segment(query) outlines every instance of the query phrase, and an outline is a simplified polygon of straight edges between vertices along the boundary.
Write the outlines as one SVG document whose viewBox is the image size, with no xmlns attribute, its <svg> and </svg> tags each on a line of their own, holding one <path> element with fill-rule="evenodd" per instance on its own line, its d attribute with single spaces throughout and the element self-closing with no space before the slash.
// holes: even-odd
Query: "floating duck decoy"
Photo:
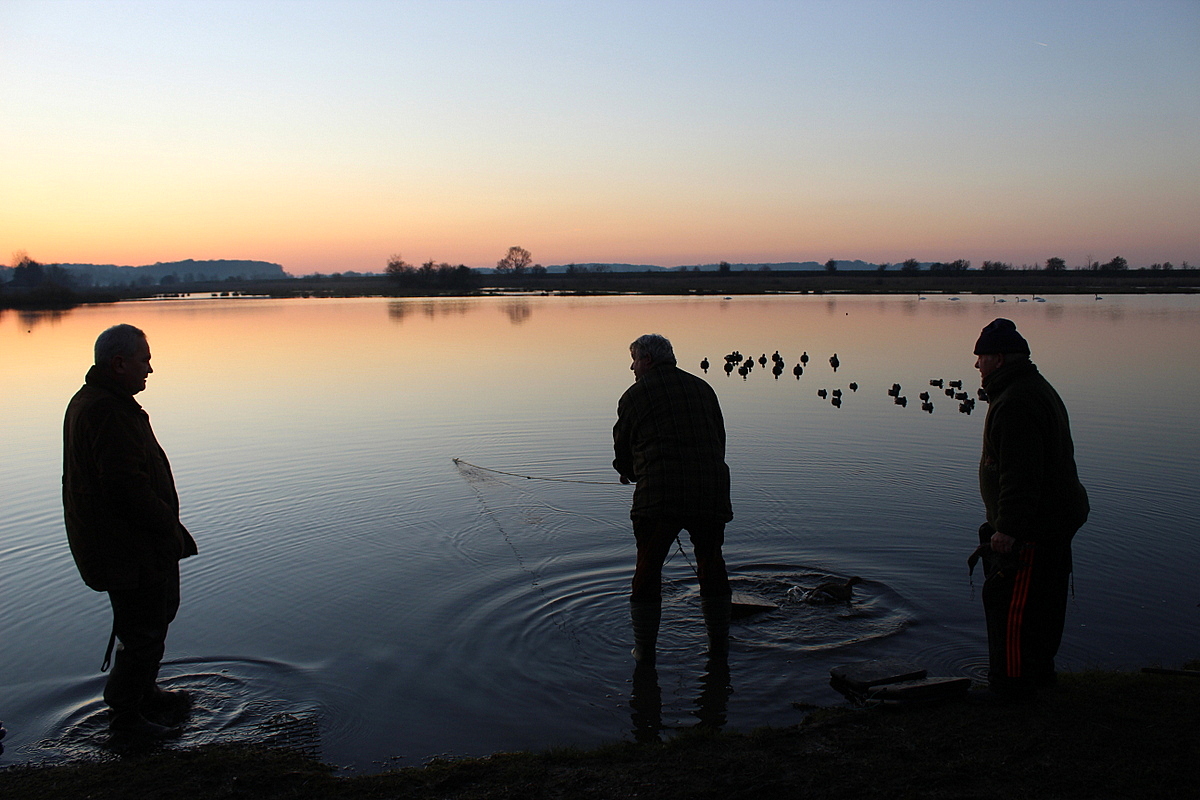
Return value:
<svg viewBox="0 0 1200 800">
<path fill-rule="evenodd" d="M 925 391 L 918 395 L 919 399 L 924 402 L 928 402 L 930 400 L 930 396 L 929 392 Z"/>
<path fill-rule="evenodd" d="M 835 353 L 830 357 L 829 362 L 835 373 L 840 365 L 840 362 L 836 353 Z"/>
<path fill-rule="evenodd" d="M 954 388 L 961 389 L 962 387 L 962 380 L 950 380 L 947 385 Z"/>
<path fill-rule="evenodd" d="M 784 369 L 784 365 L 782 361 L 776 361 L 772 369 L 772 372 L 775 379 L 778 380 Z"/>
<path fill-rule="evenodd" d="M 932 414 L 934 410 L 934 406 L 932 402 L 927 401 L 922 403 L 921 410 L 925 411 L 928 413 Z"/>
<path fill-rule="evenodd" d="M 765 353 L 763 353 L 758 360 L 760 365 L 761 366 L 765 367 L 767 360 Z"/>
<path fill-rule="evenodd" d="M 901 386 L 897 383 L 894 383 L 891 388 L 888 389 L 887 394 L 893 397 L 898 397 L 901 390 Z"/>
<path fill-rule="evenodd" d="M 742 376 L 745 381 L 750 371 L 748 364 L 744 364 L 738 367 L 738 373 Z"/>
<path fill-rule="evenodd" d="M 850 602 L 853 597 L 853 586 L 863 582 L 859 576 L 853 576 L 844 581 L 826 581 L 811 589 L 802 591 L 799 596 L 802 602 L 813 604 L 844 602 Z M 799 589 L 802 587 L 793 587 Z"/>
<path fill-rule="evenodd" d="M 710 364 L 706 356 L 700 363 L 702 369 L 706 374 L 708 370 L 710 365 Z"/>
<path fill-rule="evenodd" d="M 831 404 L 835 407 L 840 408 L 842 404 L 841 396 L 834 396 L 831 400 Z"/>
<path fill-rule="evenodd" d="M 947 387 L 944 391 L 946 396 L 953 398 L 955 392 L 952 387 Z"/>
<path fill-rule="evenodd" d="M 965 392 L 955 392 L 954 399 L 958 401 L 965 401 L 969 399 L 969 395 Z"/>
<path fill-rule="evenodd" d="M 826 389 L 822 388 L 822 389 L 817 390 L 817 394 L 820 398 L 824 399 L 829 395 Z"/>
<path fill-rule="evenodd" d="M 932 379 L 928 382 L 931 387 L 944 388 L 944 380 L 939 378 L 940 379 Z"/>
<path fill-rule="evenodd" d="M 793 373 L 798 381 L 803 373 L 803 367 L 798 363 L 793 369 Z"/>
<path fill-rule="evenodd" d="M 772 361 L 776 363 L 783 363 L 784 360 L 777 349 L 772 356 Z"/>
<path fill-rule="evenodd" d="M 842 390 L 839 388 L 834 388 L 831 393 L 833 397 L 838 398 L 842 397 Z"/>
<path fill-rule="evenodd" d="M 857 383 L 858 382 L 853 382 L 849 383 L 848 387 L 852 392 L 856 392 L 859 387 Z"/>
<path fill-rule="evenodd" d="M 724 366 L 724 370 L 727 376 L 731 374 L 734 368 L 734 363 L 731 361 L 726 361 Z"/>
<path fill-rule="evenodd" d="M 903 407 L 906 407 L 907 403 L 907 398 L 904 396 L 898 396 L 894 398 L 894 403 Z"/>
<path fill-rule="evenodd" d="M 809 360 L 809 356 L 805 350 L 800 358 L 801 365 L 807 365 Z"/>
<path fill-rule="evenodd" d="M 959 411 L 965 414 L 970 415 L 974 407 L 974 403 L 971 401 L 964 401 L 959 404 Z"/>
</svg>

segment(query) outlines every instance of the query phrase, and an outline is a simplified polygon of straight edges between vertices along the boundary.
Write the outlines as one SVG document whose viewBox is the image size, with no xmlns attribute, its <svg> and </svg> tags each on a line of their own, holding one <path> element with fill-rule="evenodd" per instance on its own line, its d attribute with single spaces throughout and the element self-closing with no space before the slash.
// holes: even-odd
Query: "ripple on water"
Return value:
<svg viewBox="0 0 1200 800">
<path fill-rule="evenodd" d="M 173 749 L 220 742 L 267 742 L 320 755 L 323 712 L 316 702 L 303 668 L 267 660 L 218 657 L 164 661 L 158 684 L 167 690 L 186 690 L 194 702 L 181 735 L 163 745 Z M 129 744 L 109 735 L 107 708 L 100 697 L 107 677 L 99 676 L 71 684 L 38 699 L 46 710 L 40 716 L 25 723 L 46 732 L 40 740 L 17 749 L 22 761 L 37 763 L 67 760 L 101 760 L 126 754 Z"/>
</svg>

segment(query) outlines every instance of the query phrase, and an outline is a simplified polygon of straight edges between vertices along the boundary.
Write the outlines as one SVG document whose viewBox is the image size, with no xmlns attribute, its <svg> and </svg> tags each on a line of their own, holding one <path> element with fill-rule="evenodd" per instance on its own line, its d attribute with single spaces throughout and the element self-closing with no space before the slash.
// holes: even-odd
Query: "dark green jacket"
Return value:
<svg viewBox="0 0 1200 800">
<path fill-rule="evenodd" d="M 618 404 L 618 419 L 614 428 L 615 470 L 636 484 L 630 517 L 715 517 L 724 522 L 732 519 L 729 470 L 724 460 L 726 438 L 722 415 L 715 392 L 707 382 L 672 365 L 658 365 L 648 370 L 623 394 Z"/>
<path fill-rule="evenodd" d="M 994 529 L 1022 541 L 1068 542 L 1087 519 L 1089 508 L 1087 494 L 1078 477 L 1067 411 L 1060 397 L 1030 361 L 1022 359 L 1002 366 L 983 380 L 990 406 L 984 424 L 983 449 L 979 472 L 980 489 L 989 522 Z"/>
<path fill-rule="evenodd" d="M 197 553 L 196 544 L 179 519 L 179 503 L 169 463 L 153 432 L 147 414 L 129 393 L 92 366 L 85 383 L 68 404 L 64 424 L 63 504 L 67 535 L 74 560 L 86 585 L 98 591 L 133 588 L 160 582 L 177 568 L 178 560 Z"/>
</svg>

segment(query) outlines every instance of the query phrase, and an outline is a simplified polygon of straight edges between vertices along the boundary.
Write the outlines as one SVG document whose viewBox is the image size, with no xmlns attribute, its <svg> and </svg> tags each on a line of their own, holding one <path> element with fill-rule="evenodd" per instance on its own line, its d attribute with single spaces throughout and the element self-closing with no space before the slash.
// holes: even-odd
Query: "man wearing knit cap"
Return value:
<svg viewBox="0 0 1200 800">
<path fill-rule="evenodd" d="M 987 520 L 979 529 L 980 543 L 991 545 L 984 553 L 985 584 L 982 592 L 989 643 L 989 690 L 1002 700 L 1027 700 L 1056 681 L 1054 661 L 1063 634 L 1071 563 L 1071 539 L 1089 516 L 1088 495 L 1078 479 L 1067 410 L 1058 394 L 1030 360 L 1030 348 L 1012 321 L 1000 317 L 983 329 L 973 350 L 990 406 L 985 421 L 979 479 Z"/>
</svg>

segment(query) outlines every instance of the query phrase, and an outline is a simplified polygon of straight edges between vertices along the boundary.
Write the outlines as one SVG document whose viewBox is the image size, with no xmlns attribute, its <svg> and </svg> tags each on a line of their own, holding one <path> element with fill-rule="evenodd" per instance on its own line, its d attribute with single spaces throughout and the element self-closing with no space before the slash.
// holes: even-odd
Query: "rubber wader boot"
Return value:
<svg viewBox="0 0 1200 800">
<path fill-rule="evenodd" d="M 661 615 L 661 601 L 650 601 L 630 600 L 631 618 L 634 637 L 634 646 L 632 653 L 635 660 L 642 664 L 651 665 L 655 664 L 655 650 Z"/>
<path fill-rule="evenodd" d="M 701 597 L 702 611 L 707 631 L 710 655 L 718 656 L 728 654 L 729 629 L 732 603 L 729 595 Z"/>
</svg>

